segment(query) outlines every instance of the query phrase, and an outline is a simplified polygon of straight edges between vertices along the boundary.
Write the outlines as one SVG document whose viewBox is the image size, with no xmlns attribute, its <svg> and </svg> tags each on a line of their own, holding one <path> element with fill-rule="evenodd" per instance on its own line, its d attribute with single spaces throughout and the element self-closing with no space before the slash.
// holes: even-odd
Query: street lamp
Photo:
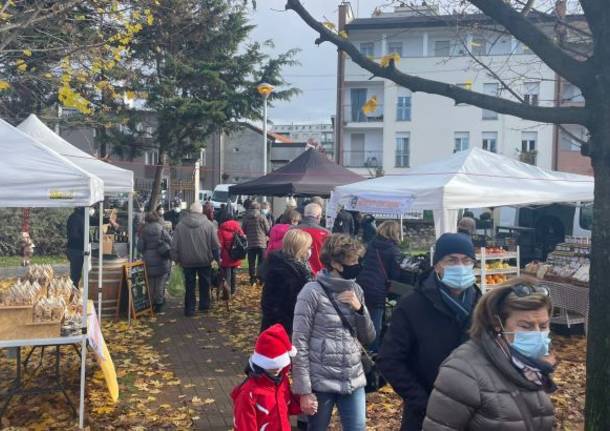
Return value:
<svg viewBox="0 0 610 431">
<path fill-rule="evenodd" d="M 264 110 L 263 133 L 263 175 L 266 175 L 267 171 L 267 101 L 269 96 L 275 88 L 270 84 L 266 83 L 262 83 L 257 86 L 257 90 L 264 100 Z"/>
</svg>

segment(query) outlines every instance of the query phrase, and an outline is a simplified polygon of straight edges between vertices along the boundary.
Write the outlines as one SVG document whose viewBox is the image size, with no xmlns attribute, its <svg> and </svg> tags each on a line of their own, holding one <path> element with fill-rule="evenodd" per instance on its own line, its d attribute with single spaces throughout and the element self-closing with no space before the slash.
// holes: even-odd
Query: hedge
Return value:
<svg viewBox="0 0 610 431">
<path fill-rule="evenodd" d="M 60 255 L 65 254 L 66 244 L 66 225 L 67 219 L 73 210 L 69 209 L 49 209 L 42 208 L 38 209 L 31 209 L 30 214 L 30 235 L 35 245 L 34 255 Z M 19 254 L 19 241 L 22 223 L 22 209 L 0 209 L 0 256 L 13 256 Z"/>
</svg>

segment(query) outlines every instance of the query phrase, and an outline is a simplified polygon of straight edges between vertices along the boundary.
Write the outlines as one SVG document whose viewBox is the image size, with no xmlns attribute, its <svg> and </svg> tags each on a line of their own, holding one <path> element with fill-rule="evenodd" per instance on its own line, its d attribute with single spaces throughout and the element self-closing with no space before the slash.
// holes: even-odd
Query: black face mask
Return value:
<svg viewBox="0 0 610 431">
<path fill-rule="evenodd" d="M 359 263 L 352 265 L 347 265 L 343 264 L 343 270 L 339 272 L 340 271 L 338 271 L 342 278 L 350 280 L 356 278 L 362 270 L 362 265 Z"/>
</svg>

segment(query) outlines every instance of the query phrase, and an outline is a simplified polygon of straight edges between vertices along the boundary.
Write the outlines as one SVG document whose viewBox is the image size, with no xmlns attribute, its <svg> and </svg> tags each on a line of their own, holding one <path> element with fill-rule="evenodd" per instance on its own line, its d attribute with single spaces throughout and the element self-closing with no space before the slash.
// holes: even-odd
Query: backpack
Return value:
<svg viewBox="0 0 610 431">
<path fill-rule="evenodd" d="M 240 260 L 245 258 L 247 254 L 247 250 L 248 246 L 247 237 L 236 232 L 233 237 L 232 245 L 229 251 L 229 255 L 232 259 L 236 260 Z"/>
</svg>

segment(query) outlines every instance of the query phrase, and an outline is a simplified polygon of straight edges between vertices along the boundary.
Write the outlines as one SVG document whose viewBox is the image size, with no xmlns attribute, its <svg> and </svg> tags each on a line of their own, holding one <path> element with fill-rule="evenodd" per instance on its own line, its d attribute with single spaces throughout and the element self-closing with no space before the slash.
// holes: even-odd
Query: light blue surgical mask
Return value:
<svg viewBox="0 0 610 431">
<path fill-rule="evenodd" d="M 544 356 L 548 355 L 551 340 L 549 336 L 550 331 L 546 330 L 547 331 L 520 331 L 514 332 L 514 339 L 511 346 L 520 353 L 527 357 L 534 359 L 538 359 Z"/>
<path fill-rule="evenodd" d="M 454 265 L 444 267 L 441 282 L 447 286 L 454 289 L 465 290 L 472 286 L 476 281 L 473 268 L 473 265 Z"/>
</svg>

